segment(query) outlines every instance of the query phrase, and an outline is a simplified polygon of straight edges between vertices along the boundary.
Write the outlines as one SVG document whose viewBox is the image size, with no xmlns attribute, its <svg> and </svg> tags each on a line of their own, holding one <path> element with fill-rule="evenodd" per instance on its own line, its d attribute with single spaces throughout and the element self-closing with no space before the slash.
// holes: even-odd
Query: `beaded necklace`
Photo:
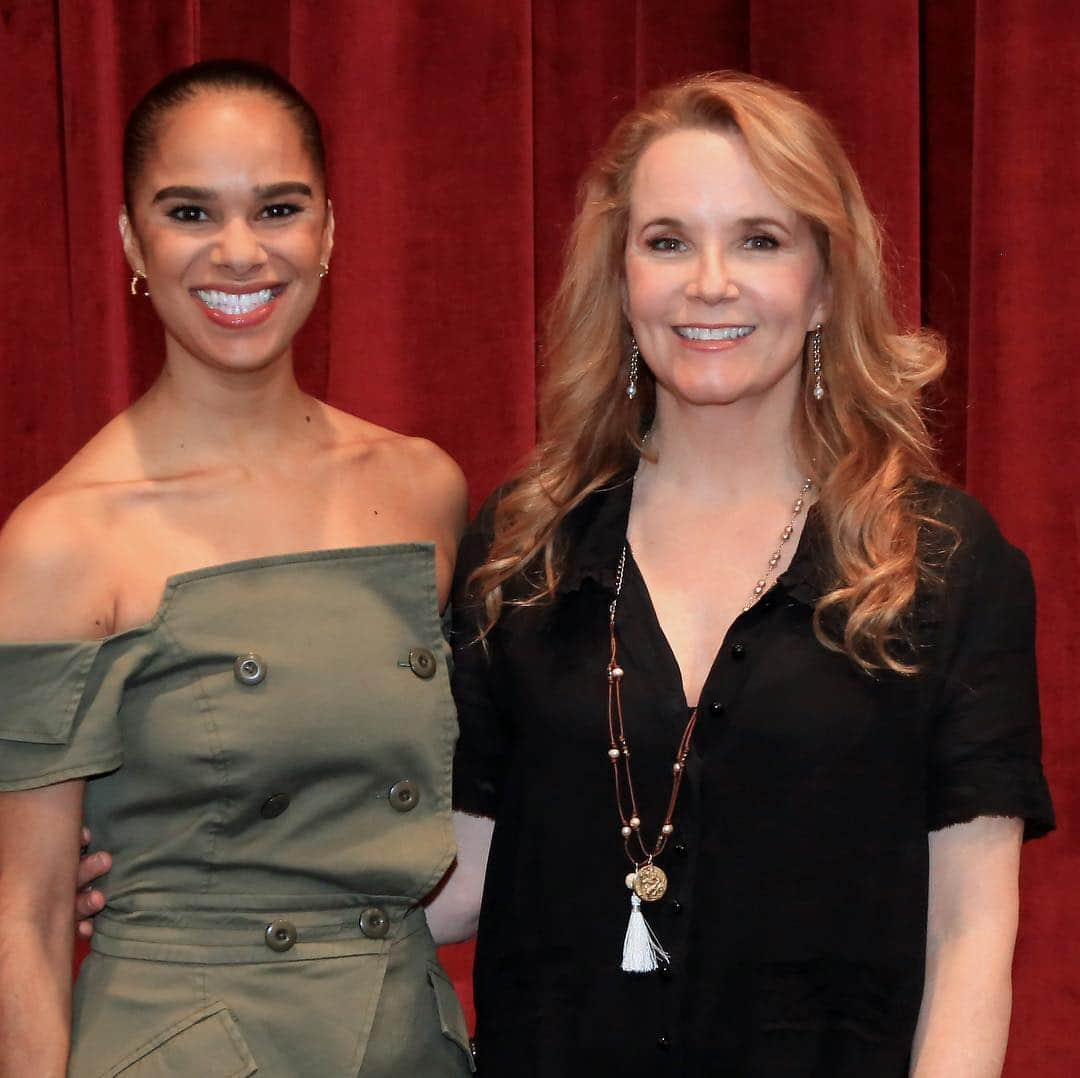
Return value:
<svg viewBox="0 0 1080 1078">
<path fill-rule="evenodd" d="M 696 705 L 691 711 L 678 744 L 672 766 L 673 779 L 664 819 L 651 846 L 645 840 L 631 772 L 631 752 L 622 713 L 621 688 L 625 673 L 617 660 L 616 612 L 624 580 L 629 544 L 624 540 L 616 574 L 615 593 L 609 608 L 610 655 L 607 666 L 608 694 L 607 712 L 609 741 L 608 757 L 612 766 L 617 809 L 625 854 L 633 867 L 624 879 L 630 892 L 631 914 L 625 938 L 621 968 L 627 972 L 652 972 L 661 964 L 669 964 L 670 958 L 645 920 L 641 910 L 641 903 L 662 899 L 668 888 L 667 874 L 655 863 L 674 831 L 674 816 L 698 715 Z M 756 582 L 742 612 L 748 612 L 763 593 L 802 512 L 812 481 L 806 477 L 794 502 L 791 518 L 782 531 L 777 548 L 771 555 L 765 572 Z"/>
</svg>

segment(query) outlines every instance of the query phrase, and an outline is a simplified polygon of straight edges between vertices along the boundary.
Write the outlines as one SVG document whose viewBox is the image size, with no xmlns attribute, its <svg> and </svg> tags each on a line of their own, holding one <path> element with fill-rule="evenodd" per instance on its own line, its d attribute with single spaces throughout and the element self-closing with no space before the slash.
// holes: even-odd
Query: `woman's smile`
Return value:
<svg viewBox="0 0 1080 1078">
<path fill-rule="evenodd" d="M 191 293 L 209 320 L 222 327 L 233 330 L 249 329 L 262 324 L 271 316 L 277 301 L 288 285 L 283 284 L 247 286 L 242 290 L 238 288 L 192 288 Z"/>
</svg>

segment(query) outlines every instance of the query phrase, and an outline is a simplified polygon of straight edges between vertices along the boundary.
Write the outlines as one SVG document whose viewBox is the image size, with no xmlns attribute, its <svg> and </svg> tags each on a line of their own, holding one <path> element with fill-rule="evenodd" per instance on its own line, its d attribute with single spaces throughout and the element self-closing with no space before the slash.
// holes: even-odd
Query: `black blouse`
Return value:
<svg viewBox="0 0 1080 1078">
<path fill-rule="evenodd" d="M 1053 815 L 1042 771 L 1034 655 L 1034 602 L 1028 564 L 973 498 L 936 486 L 928 492 L 961 541 L 944 565 L 945 588 L 920 596 L 912 626 L 921 674 L 868 676 L 818 643 L 810 627 L 813 606 L 825 586 L 821 523 L 812 509 L 791 566 L 754 608 L 735 619 L 707 677 L 670 843 L 658 862 L 671 880 L 666 897 L 642 909 L 671 958 L 670 968 L 654 974 L 623 974 L 620 963 L 629 907 L 606 724 L 607 614 L 629 511 L 631 482 L 591 496 L 563 526 L 568 559 L 554 603 L 508 610 L 483 645 L 476 643 L 478 612 L 464 584 L 490 545 L 490 503 L 465 536 L 458 564 L 454 604 L 455 693 L 462 730 L 455 763 L 455 806 L 496 820 L 474 966 L 478 1061 L 483 1078 L 603 1076 L 625 1073 L 752 1078 L 887 1078 L 905 1075 L 924 984 L 929 831 L 984 815 L 1024 817 L 1029 838 L 1053 828 Z M 625 720 L 645 835 L 652 841 L 670 792 L 672 760 L 688 715 L 679 670 L 654 613 L 644 582 L 630 558 L 617 622 Z"/>
</svg>

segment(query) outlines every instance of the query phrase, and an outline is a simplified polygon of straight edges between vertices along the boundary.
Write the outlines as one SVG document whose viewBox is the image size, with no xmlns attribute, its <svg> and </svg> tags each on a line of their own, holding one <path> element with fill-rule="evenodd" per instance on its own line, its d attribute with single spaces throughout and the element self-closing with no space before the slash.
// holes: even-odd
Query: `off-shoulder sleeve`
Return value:
<svg viewBox="0 0 1080 1078">
<path fill-rule="evenodd" d="M 120 766 L 122 756 L 118 717 L 127 664 L 125 650 L 102 641 L 0 645 L 0 791 L 27 789 L 106 772 Z"/>
<path fill-rule="evenodd" d="M 495 818 L 500 800 L 506 756 L 504 725 L 497 699 L 497 660 L 498 646 L 493 633 L 485 642 L 478 639 L 483 622 L 482 609 L 467 585 L 471 574 L 485 560 L 491 540 L 490 527 L 493 498 L 468 528 L 462 540 L 456 565 L 452 604 L 453 616 L 451 636 L 454 656 L 452 686 L 458 713 L 459 735 L 454 761 L 453 800 L 455 809 L 471 814 Z"/>
<path fill-rule="evenodd" d="M 1004 540 L 990 516 L 974 500 L 958 495 L 955 525 L 960 544 L 946 565 L 942 652 L 947 659 L 938 713 L 932 735 L 929 819 L 932 830 L 986 815 L 1024 818 L 1026 838 L 1038 837 L 1054 827 L 1054 815 L 1041 764 L 1041 738 L 1035 658 L 1035 599 L 1031 572 L 1025 555 Z"/>
</svg>

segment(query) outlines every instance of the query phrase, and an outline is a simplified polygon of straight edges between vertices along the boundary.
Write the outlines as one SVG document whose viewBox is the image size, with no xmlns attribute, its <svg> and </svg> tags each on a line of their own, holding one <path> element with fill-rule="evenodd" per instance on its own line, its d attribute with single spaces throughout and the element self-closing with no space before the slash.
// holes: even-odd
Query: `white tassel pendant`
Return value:
<svg viewBox="0 0 1080 1078">
<path fill-rule="evenodd" d="M 641 900 L 635 892 L 630 895 L 631 911 L 624 942 L 621 970 L 630 973 L 648 973 L 655 972 L 660 964 L 668 965 L 671 957 L 664 949 L 646 921 L 641 910 Z"/>
</svg>

